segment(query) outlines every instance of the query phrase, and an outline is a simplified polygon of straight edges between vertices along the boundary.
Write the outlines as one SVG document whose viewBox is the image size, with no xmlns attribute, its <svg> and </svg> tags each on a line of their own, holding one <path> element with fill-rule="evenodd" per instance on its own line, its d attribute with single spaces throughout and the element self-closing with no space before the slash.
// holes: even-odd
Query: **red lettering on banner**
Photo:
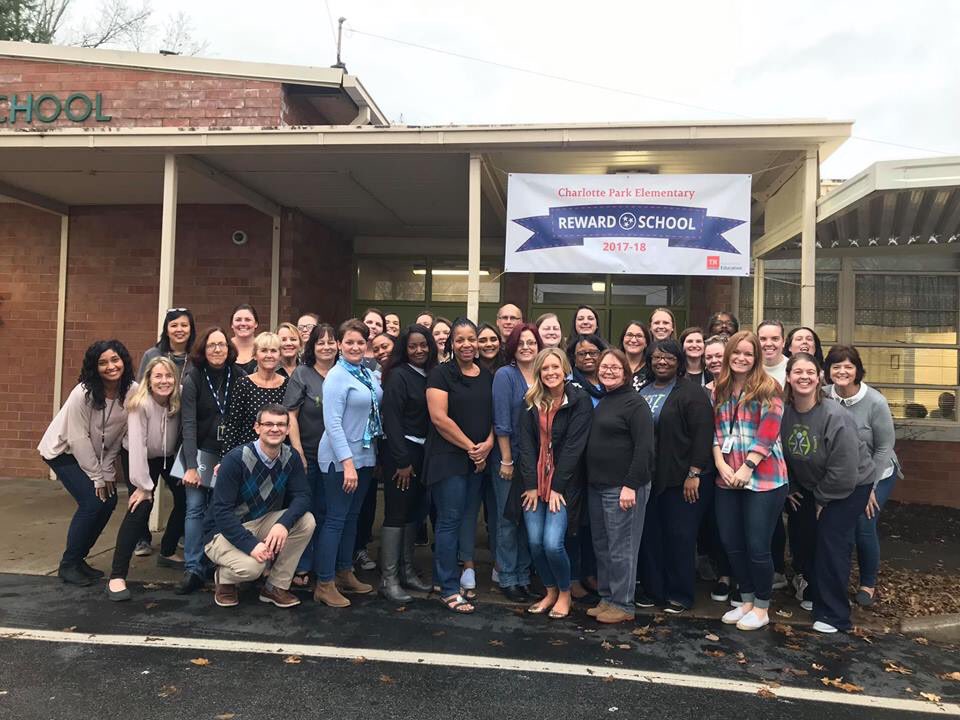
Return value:
<svg viewBox="0 0 960 720">
<path fill-rule="evenodd" d="M 720 266 L 720 256 L 715 255 L 711 255 L 706 257 L 706 266 L 708 270 L 719 270 Z"/>
</svg>

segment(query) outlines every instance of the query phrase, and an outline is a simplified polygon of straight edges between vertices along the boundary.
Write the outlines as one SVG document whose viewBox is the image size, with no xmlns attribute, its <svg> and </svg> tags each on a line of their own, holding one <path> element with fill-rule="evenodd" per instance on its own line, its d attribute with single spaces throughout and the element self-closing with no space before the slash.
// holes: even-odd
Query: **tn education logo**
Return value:
<svg viewBox="0 0 960 720">
<path fill-rule="evenodd" d="M 787 439 L 787 445 L 792 455 L 806 457 L 816 452 L 817 448 L 817 437 L 811 434 L 809 428 L 803 425 L 795 425 L 792 429 Z"/>
<path fill-rule="evenodd" d="M 708 270 L 720 270 L 720 255 L 708 255 L 706 258 L 706 266 Z"/>
</svg>

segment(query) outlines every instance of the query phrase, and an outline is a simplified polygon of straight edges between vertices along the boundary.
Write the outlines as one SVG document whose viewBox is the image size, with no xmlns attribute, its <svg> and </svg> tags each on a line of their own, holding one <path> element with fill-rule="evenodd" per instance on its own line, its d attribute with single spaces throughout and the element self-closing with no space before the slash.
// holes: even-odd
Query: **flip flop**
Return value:
<svg viewBox="0 0 960 720">
<path fill-rule="evenodd" d="M 476 588 L 467 588 L 461 587 L 460 594 L 469 601 L 473 601 L 477 599 L 478 595 Z"/>
<path fill-rule="evenodd" d="M 460 594 L 456 594 L 447 598 L 441 598 L 441 601 L 447 610 L 456 614 L 471 614 L 475 612 L 476 608 L 472 603 L 468 601 Z M 461 609 L 469 606 L 470 609 Z"/>
</svg>

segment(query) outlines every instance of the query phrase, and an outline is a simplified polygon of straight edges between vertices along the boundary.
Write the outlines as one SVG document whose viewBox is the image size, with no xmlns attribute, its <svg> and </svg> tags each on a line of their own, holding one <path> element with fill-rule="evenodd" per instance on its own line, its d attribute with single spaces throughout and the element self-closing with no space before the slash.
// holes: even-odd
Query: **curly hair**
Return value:
<svg viewBox="0 0 960 720">
<path fill-rule="evenodd" d="M 98 368 L 99 359 L 105 352 L 112 351 L 118 355 L 123 363 L 123 372 L 120 379 L 117 399 L 123 404 L 126 400 L 126 395 L 135 379 L 135 371 L 131 357 L 126 347 L 117 339 L 94 341 L 85 352 L 78 382 L 84 386 L 86 400 L 97 410 L 105 408 L 106 404 L 106 394 L 104 384 Z"/>
</svg>

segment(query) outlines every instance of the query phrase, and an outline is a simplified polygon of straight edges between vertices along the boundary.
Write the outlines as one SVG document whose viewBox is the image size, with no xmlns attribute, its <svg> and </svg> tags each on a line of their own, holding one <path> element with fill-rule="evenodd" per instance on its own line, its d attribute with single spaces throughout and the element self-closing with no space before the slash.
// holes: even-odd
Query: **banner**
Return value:
<svg viewBox="0 0 960 720">
<path fill-rule="evenodd" d="M 505 263 L 506 272 L 606 273 L 749 276 L 751 175 L 563 175 L 509 174 Z"/>
</svg>

